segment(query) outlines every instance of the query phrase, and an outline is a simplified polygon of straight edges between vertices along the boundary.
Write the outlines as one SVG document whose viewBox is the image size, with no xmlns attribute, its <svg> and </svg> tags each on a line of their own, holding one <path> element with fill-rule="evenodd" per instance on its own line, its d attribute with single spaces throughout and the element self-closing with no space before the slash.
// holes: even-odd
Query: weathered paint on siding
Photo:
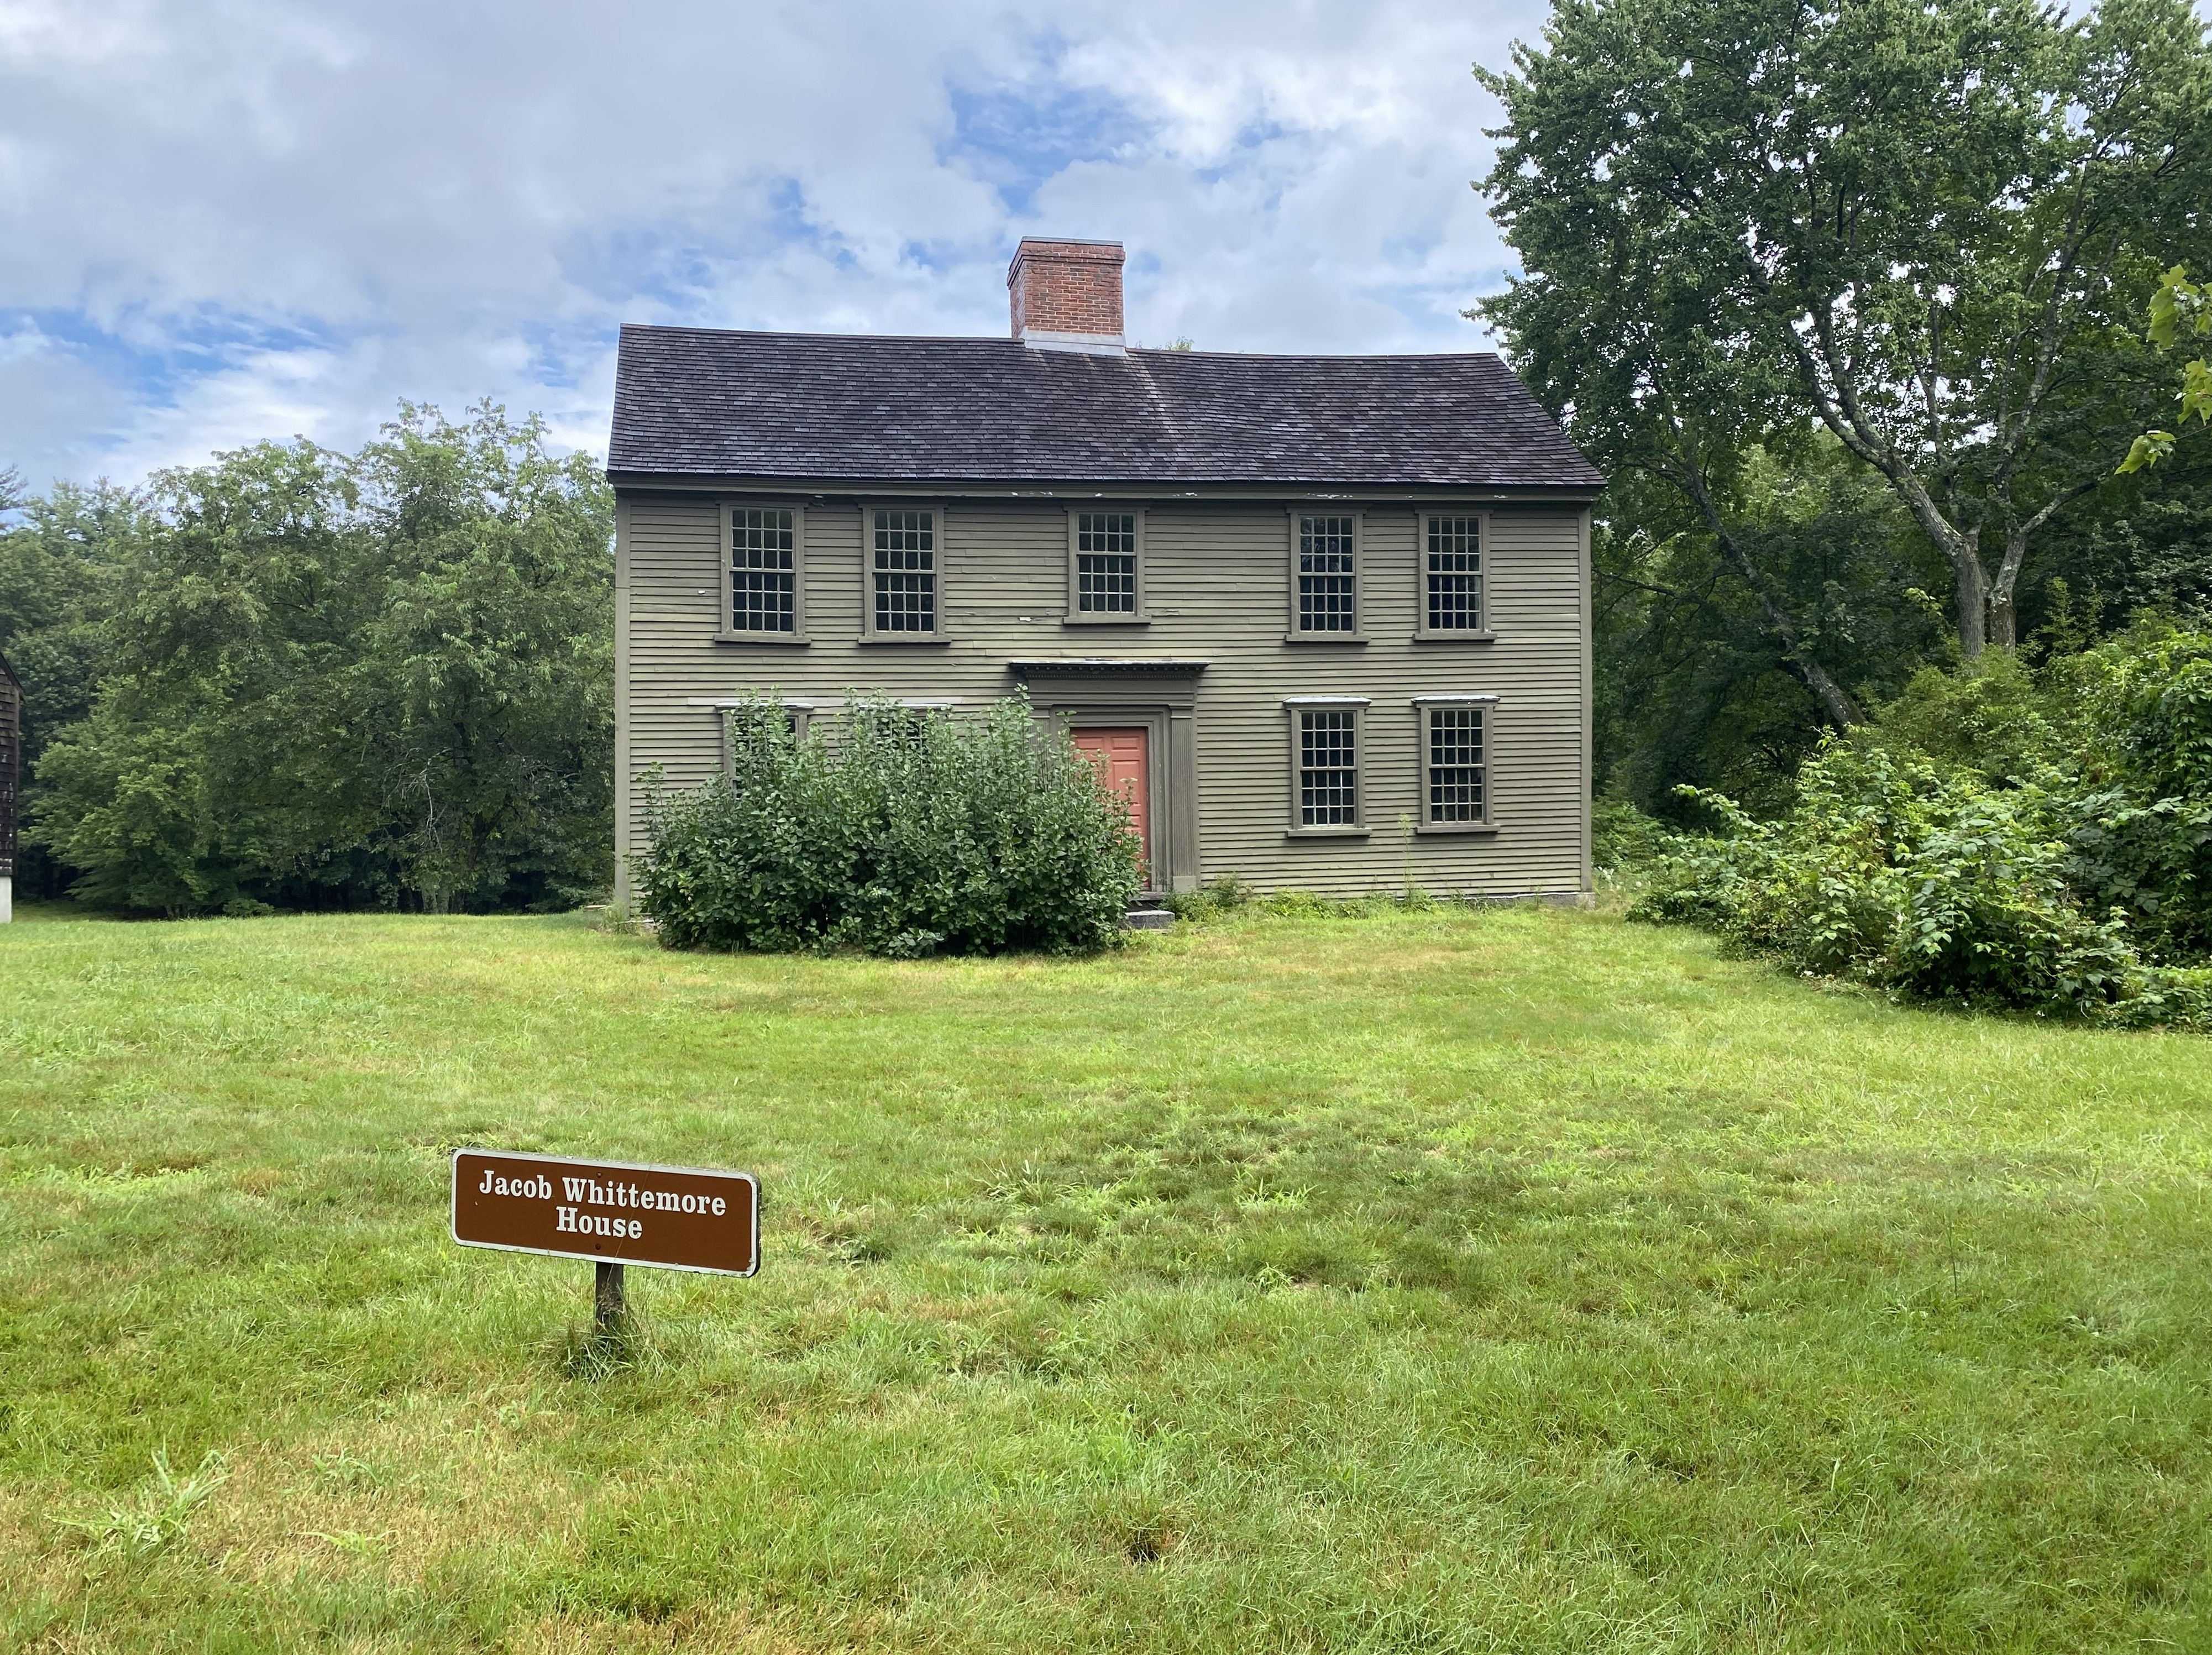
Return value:
<svg viewBox="0 0 2212 1655">
<path fill-rule="evenodd" d="M 803 507 L 807 646 L 718 641 L 725 587 L 719 511 L 713 497 L 628 491 L 618 513 L 617 762 L 627 778 L 658 764 L 672 788 L 696 784 L 720 764 L 720 713 L 688 701 L 759 691 L 834 702 L 853 688 L 979 702 L 1013 692 L 1010 659 L 1089 655 L 1207 659 L 1196 695 L 1200 857 L 1206 879 L 1233 872 L 1260 886 L 1352 894 L 1400 885 L 1410 858 L 1414 879 L 1431 891 L 1571 896 L 1588 891 L 1589 680 L 1586 516 L 1578 508 L 1493 505 L 1486 575 L 1492 642 L 1413 640 L 1421 589 L 1417 513 L 1407 505 L 1366 508 L 1363 563 L 1364 644 L 1289 643 L 1284 637 L 1289 569 L 1287 509 L 1280 502 L 1149 504 L 1146 524 L 1147 626 L 1066 625 L 1066 514 L 1057 503 L 943 500 L 944 643 L 861 643 L 861 514 L 849 499 Z M 1285 696 L 1316 694 L 1370 697 L 1362 768 L 1367 839 L 1290 837 Z M 1418 809 L 1421 762 L 1411 697 L 1455 691 L 1497 693 L 1490 756 L 1495 834 L 1401 836 L 1397 818 Z M 618 788 L 618 832 L 626 849 L 638 848 L 635 787 Z"/>
</svg>

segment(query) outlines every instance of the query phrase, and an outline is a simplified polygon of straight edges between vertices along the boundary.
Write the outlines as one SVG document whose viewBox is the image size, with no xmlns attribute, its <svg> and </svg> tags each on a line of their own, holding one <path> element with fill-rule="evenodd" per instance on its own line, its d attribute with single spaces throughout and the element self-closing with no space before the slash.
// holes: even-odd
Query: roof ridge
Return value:
<svg viewBox="0 0 2212 1655">
<path fill-rule="evenodd" d="M 712 327 L 689 324 L 628 322 L 620 324 L 621 332 L 681 334 L 714 338 L 780 339 L 865 344 L 978 344 L 1006 350 L 1031 349 L 1022 341 L 994 335 L 933 335 Z M 1128 347 L 1127 356 L 1217 358 L 1228 360 L 1304 361 L 1334 362 L 1428 361 L 1501 361 L 1498 351 L 1415 351 L 1288 352 L 1184 349 L 1140 345 Z"/>
</svg>

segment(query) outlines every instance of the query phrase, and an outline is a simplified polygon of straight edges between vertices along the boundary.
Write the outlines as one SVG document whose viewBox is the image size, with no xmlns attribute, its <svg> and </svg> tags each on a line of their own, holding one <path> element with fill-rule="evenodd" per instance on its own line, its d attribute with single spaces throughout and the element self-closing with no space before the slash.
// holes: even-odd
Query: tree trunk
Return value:
<svg viewBox="0 0 2212 1655">
<path fill-rule="evenodd" d="M 1793 648 L 1788 661 L 1820 703 L 1828 721 L 1840 731 L 1861 721 L 1860 713 L 1849 697 L 1829 676 L 1820 666 L 1800 649 Z"/>
<path fill-rule="evenodd" d="M 1955 612 L 1962 657 L 1970 661 L 1978 658 L 1988 642 L 1988 624 L 1990 615 L 1990 582 L 1977 551 L 1969 546 L 1954 549 L 1952 555 L 1955 578 Z"/>
<path fill-rule="evenodd" d="M 1859 711 L 1848 696 L 1805 648 L 1794 622 L 1767 593 L 1749 558 L 1733 535 L 1722 531 L 1718 538 L 1759 605 L 1767 624 L 1783 647 L 1785 662 L 1814 696 L 1829 721 L 1840 731 L 1863 721 Z"/>
<path fill-rule="evenodd" d="M 1989 644 L 2009 649 L 2017 646 L 2017 611 L 2008 593 L 2002 597 L 1992 597 L 1990 610 Z"/>
<path fill-rule="evenodd" d="M 2018 625 L 2014 592 L 2031 536 L 2064 502 L 2087 490 L 2080 488 L 2056 497 L 2026 522 L 2011 520 L 2008 508 L 2005 551 L 1990 595 L 1990 643 L 2009 648 L 2018 644 Z"/>
<path fill-rule="evenodd" d="M 1862 715 L 1850 697 L 1806 648 L 1796 624 L 1769 593 L 1748 554 L 1725 522 L 1705 484 L 1703 475 L 1693 464 L 1686 464 L 1673 479 L 1684 486 L 1705 518 L 1720 545 L 1759 605 L 1765 620 L 1783 648 L 1785 663 L 1815 697 L 1829 722 L 1841 731 L 1863 721 Z"/>
</svg>

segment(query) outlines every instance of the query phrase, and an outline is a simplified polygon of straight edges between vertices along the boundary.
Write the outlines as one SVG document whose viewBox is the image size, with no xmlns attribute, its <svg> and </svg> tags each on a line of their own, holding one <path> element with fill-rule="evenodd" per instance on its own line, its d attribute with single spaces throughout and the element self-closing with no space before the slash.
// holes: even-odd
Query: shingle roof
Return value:
<svg viewBox="0 0 2212 1655">
<path fill-rule="evenodd" d="M 1119 357 L 1031 349 L 1015 340 L 806 335 L 631 326 L 622 330 L 608 471 L 612 473 L 864 481 L 1348 484 L 1596 489 L 1604 481 L 1510 370 L 1493 354 L 1303 357 L 1138 350 Z"/>
</svg>

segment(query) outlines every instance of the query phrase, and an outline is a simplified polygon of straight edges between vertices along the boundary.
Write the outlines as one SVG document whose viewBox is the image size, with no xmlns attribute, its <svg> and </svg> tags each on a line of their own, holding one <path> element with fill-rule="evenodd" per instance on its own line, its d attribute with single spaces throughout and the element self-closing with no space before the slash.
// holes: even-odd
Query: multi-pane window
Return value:
<svg viewBox="0 0 2212 1655">
<path fill-rule="evenodd" d="M 1297 713 L 1297 777 L 1300 826 L 1356 826 L 1358 820 L 1358 713 L 1347 709 L 1300 709 Z"/>
<path fill-rule="evenodd" d="M 1425 562 L 1425 630 L 1431 632 L 1479 631 L 1482 626 L 1481 518 L 1475 515 L 1449 515 L 1427 518 Z"/>
<path fill-rule="evenodd" d="M 732 508 L 732 592 L 731 629 L 734 632 L 793 634 L 796 629 L 796 586 L 794 512 L 788 508 Z"/>
<path fill-rule="evenodd" d="M 938 596 L 934 512 L 927 509 L 878 509 L 873 512 L 872 590 L 873 630 L 879 634 L 933 634 L 937 630 Z"/>
<path fill-rule="evenodd" d="M 1301 634 L 1352 634 L 1357 632 L 1355 540 L 1354 520 L 1350 516 L 1300 515 L 1297 516 L 1296 630 Z"/>
<path fill-rule="evenodd" d="M 1486 775 L 1484 711 L 1477 706 L 1430 706 L 1425 709 L 1426 820 L 1434 824 L 1480 824 L 1485 820 Z"/>
<path fill-rule="evenodd" d="M 1137 610 L 1136 517 L 1131 513 L 1079 513 L 1076 551 L 1077 611 L 1083 614 L 1134 615 Z"/>
</svg>

